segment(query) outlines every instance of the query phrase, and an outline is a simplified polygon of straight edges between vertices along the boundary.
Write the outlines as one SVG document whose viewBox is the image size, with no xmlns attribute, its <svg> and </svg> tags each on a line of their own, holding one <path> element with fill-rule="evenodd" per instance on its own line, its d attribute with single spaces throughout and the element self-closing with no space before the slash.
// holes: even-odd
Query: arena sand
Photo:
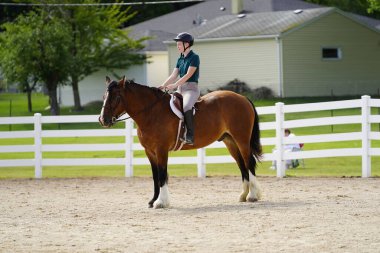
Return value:
<svg viewBox="0 0 380 253">
<path fill-rule="evenodd" d="M 102 178 L 80 179 L 4 180 L 0 180 L 0 252 L 214 252 L 362 252 L 380 252 L 380 178 L 365 179 L 359 178 L 290 178 L 258 177 L 263 193 L 263 199 L 255 203 L 241 203 L 237 202 L 241 187 L 240 178 L 236 177 L 186 178 L 172 177 L 169 182 L 171 201 L 171 208 L 158 210 L 149 209 L 147 204 L 152 195 L 153 187 L 151 178 Z"/>
</svg>

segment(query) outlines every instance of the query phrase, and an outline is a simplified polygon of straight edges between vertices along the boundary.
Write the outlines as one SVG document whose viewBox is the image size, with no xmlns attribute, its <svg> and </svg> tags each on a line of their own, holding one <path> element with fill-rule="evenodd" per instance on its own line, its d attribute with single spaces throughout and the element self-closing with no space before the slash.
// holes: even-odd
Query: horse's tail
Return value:
<svg viewBox="0 0 380 253">
<path fill-rule="evenodd" d="M 250 144 L 252 151 L 252 155 L 257 159 L 255 160 L 260 161 L 262 157 L 262 146 L 260 140 L 259 118 L 255 107 L 251 100 L 250 101 L 247 97 L 248 100 L 251 104 L 254 111 L 254 125 L 252 131 L 250 142 Z"/>
</svg>

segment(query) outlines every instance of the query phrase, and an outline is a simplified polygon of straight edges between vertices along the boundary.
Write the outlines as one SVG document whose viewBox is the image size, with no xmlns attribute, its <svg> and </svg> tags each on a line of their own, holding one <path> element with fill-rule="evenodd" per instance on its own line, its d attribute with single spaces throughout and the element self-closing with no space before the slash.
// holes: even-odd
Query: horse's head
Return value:
<svg viewBox="0 0 380 253">
<path fill-rule="evenodd" d="M 110 127 L 117 122 L 116 121 L 120 116 L 126 112 L 125 105 L 125 97 L 124 99 L 125 94 L 124 92 L 126 80 L 125 76 L 119 82 L 111 80 L 107 75 L 106 80 L 106 84 L 107 88 L 103 98 L 104 99 L 102 109 L 100 114 L 99 119 L 100 124 L 104 127 Z"/>
</svg>

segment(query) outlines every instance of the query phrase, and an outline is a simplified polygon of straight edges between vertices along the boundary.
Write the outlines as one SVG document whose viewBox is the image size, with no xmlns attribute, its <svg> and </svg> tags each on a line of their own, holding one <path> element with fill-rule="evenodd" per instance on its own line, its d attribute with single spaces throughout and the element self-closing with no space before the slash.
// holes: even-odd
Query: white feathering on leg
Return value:
<svg viewBox="0 0 380 253">
<path fill-rule="evenodd" d="M 255 176 L 250 172 L 249 173 L 249 193 L 246 199 L 249 202 L 254 202 L 260 200 L 262 196 L 261 189 L 259 184 Z"/>
<path fill-rule="evenodd" d="M 160 188 L 160 193 L 158 198 L 154 203 L 153 205 L 155 209 L 159 208 L 165 208 L 169 207 L 169 196 L 168 185 L 166 184 L 161 187 Z"/>
<path fill-rule="evenodd" d="M 248 194 L 249 192 L 249 182 L 244 179 L 242 185 L 243 190 L 242 191 L 239 197 L 239 201 L 241 202 L 245 202 Z"/>
</svg>

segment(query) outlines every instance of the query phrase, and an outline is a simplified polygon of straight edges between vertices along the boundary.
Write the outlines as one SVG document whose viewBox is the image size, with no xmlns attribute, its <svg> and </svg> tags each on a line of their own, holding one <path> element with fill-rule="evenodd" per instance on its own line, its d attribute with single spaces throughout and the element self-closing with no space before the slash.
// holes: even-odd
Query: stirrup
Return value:
<svg viewBox="0 0 380 253">
<path fill-rule="evenodd" d="M 181 142 L 184 142 L 184 144 L 193 145 L 194 145 L 194 142 L 190 140 L 185 138 L 185 139 L 182 137 L 180 138 Z"/>
</svg>

